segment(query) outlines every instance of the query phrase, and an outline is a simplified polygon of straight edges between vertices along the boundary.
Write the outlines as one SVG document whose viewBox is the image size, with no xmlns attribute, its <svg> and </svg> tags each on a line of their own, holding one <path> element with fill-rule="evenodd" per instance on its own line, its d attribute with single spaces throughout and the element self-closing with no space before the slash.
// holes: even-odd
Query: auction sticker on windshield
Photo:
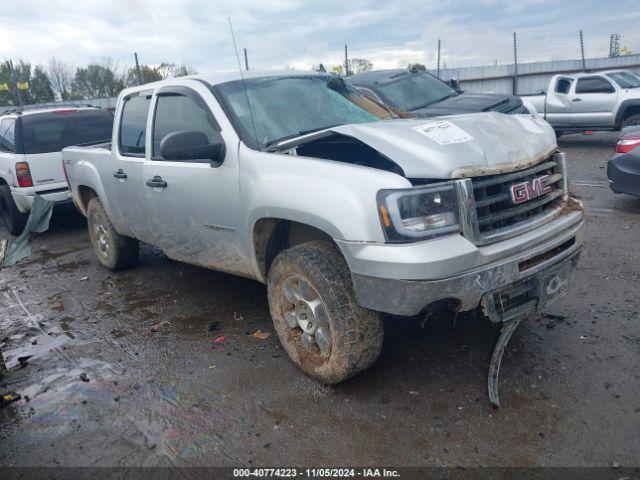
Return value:
<svg viewBox="0 0 640 480">
<path fill-rule="evenodd" d="M 439 144 L 444 145 L 462 143 L 472 140 L 472 136 L 462 129 L 448 121 L 438 121 L 413 127 L 412 129 L 421 134 L 433 140 Z"/>
</svg>

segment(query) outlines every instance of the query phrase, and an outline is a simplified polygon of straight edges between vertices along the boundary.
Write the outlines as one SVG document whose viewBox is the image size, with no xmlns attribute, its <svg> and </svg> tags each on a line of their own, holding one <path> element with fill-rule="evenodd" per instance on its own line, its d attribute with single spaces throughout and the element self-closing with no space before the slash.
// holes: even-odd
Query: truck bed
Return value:
<svg viewBox="0 0 640 480">
<path fill-rule="evenodd" d="M 88 144 L 73 146 L 63 149 L 62 154 L 63 160 L 69 164 L 84 160 L 89 160 L 92 162 L 109 162 L 111 159 L 111 142 L 101 142 L 103 143 Z"/>
<path fill-rule="evenodd" d="M 112 145 L 111 141 L 99 141 L 101 142 L 86 143 L 73 146 L 66 148 L 71 149 L 102 149 L 110 151 Z"/>
</svg>

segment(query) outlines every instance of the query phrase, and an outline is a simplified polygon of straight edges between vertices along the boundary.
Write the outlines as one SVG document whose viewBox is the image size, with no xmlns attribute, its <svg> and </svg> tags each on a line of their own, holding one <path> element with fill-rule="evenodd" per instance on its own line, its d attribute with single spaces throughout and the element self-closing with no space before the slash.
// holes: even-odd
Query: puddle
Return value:
<svg viewBox="0 0 640 480">
<path fill-rule="evenodd" d="M 33 362 L 38 359 L 43 357 L 53 350 L 59 349 L 75 337 L 73 337 L 66 334 L 54 336 L 43 334 L 32 336 L 27 337 L 28 342 L 17 347 L 11 348 L 3 350 L 3 355 L 6 366 L 8 370 L 18 367 L 21 363 L 19 359 L 29 357 L 28 362 Z M 34 346 L 33 342 L 36 342 Z"/>
</svg>

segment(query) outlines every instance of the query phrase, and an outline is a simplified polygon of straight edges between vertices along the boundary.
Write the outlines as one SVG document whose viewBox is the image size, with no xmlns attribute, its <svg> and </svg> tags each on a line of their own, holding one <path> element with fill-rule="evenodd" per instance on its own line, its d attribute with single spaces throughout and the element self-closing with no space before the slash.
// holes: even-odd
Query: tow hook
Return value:
<svg viewBox="0 0 640 480">
<path fill-rule="evenodd" d="M 488 393 L 491 404 L 496 409 L 500 407 L 499 394 L 498 388 L 499 382 L 499 375 L 502 358 L 506 347 L 512 335 L 519 325 L 522 318 L 522 316 L 503 322 L 500 335 L 495 345 L 491 358 L 488 374 Z"/>
</svg>

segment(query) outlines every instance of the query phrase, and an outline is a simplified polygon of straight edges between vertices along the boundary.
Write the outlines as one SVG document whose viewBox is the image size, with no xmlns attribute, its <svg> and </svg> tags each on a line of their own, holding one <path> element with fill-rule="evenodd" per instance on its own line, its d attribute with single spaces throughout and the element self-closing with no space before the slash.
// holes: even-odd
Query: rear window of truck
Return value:
<svg viewBox="0 0 640 480">
<path fill-rule="evenodd" d="M 129 156 L 144 157 L 146 144 L 146 130 L 147 118 L 150 105 L 150 96 L 142 94 L 137 94 L 125 99 L 122 111 L 119 135 L 119 150 L 122 155 Z"/>
<path fill-rule="evenodd" d="M 0 120 L 0 152 L 15 152 L 15 120 L 11 118 Z"/>
<path fill-rule="evenodd" d="M 113 114 L 103 110 L 62 110 L 22 116 L 22 134 L 25 154 L 37 154 L 61 151 L 65 147 L 89 143 L 105 142 L 110 141 L 113 123 Z"/>
</svg>

